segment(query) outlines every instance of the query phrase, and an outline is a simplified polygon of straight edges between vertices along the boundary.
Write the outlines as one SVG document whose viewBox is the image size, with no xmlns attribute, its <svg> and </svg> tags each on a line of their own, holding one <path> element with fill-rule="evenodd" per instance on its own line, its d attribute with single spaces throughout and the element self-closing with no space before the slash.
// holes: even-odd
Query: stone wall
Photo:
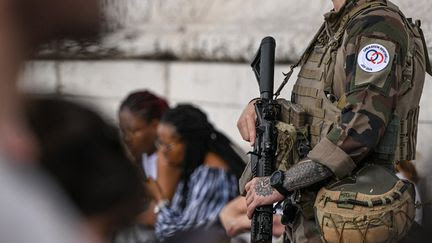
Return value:
<svg viewBox="0 0 432 243">
<path fill-rule="evenodd" d="M 214 124 L 245 149 L 249 148 L 247 143 L 243 142 L 236 128 L 236 122 L 243 108 L 250 100 L 258 95 L 258 86 L 251 68 L 245 63 L 160 61 L 130 60 L 64 60 L 60 61 L 47 60 L 43 61 L 36 61 L 29 63 L 19 85 L 24 90 L 35 93 L 59 93 L 72 99 L 92 104 L 111 120 L 116 122 L 116 114 L 119 103 L 123 97 L 133 90 L 140 89 L 148 89 L 167 98 L 172 105 L 181 102 L 190 102 L 197 105 L 207 111 Z M 429 140 L 432 135 L 432 78 L 428 75 L 425 85 L 424 93 L 421 100 L 421 105 L 418 148 L 420 152 L 420 166 L 429 170 L 420 169 L 421 174 L 431 172 L 432 163 L 426 163 L 426 159 L 431 157 L 431 146 Z M 275 72 L 276 88 L 283 78 L 282 72 L 288 70 L 288 65 L 277 65 Z M 290 97 L 290 93 L 294 80 L 292 80 L 282 92 L 281 97 Z"/>
<path fill-rule="evenodd" d="M 45 50 L 42 56 L 51 58 L 61 56 L 69 58 L 124 58 L 185 60 L 192 61 L 232 61 L 241 62 L 248 61 L 252 58 L 261 39 L 267 35 L 273 35 L 277 41 L 277 60 L 283 62 L 291 62 L 298 58 L 321 23 L 324 13 L 331 9 L 331 4 L 330 0 L 312 1 L 278 0 L 267 1 L 255 0 L 168 0 L 164 1 L 156 0 L 103 0 L 106 11 L 109 32 L 104 37 L 101 42 L 96 44 L 80 45 L 69 43 L 63 46 L 60 51 Z M 432 18 L 431 14 L 432 6 L 427 0 L 394 0 L 407 15 L 423 21 L 423 27 L 430 51 L 432 49 Z"/>
<path fill-rule="evenodd" d="M 282 71 L 287 71 L 289 63 L 297 59 L 322 21 L 322 15 L 332 7 L 330 1 L 260 0 L 122 0 L 105 0 L 109 31 L 100 42 L 86 45 L 78 45 L 74 43 L 66 43 L 61 51 L 48 49 L 41 52 L 40 58 L 28 64 L 19 85 L 25 91 L 36 93 L 58 93 L 71 99 L 92 104 L 111 120 L 116 121 L 116 112 L 121 98 L 131 91 L 137 89 L 149 89 L 168 98 L 172 105 L 181 102 L 192 102 L 207 111 L 211 120 L 230 137 L 245 149 L 249 149 L 248 144 L 242 141 L 235 126 L 237 119 L 246 103 L 258 94 L 258 87 L 248 63 L 254 54 L 263 36 L 272 35 L 277 41 L 277 60 L 281 63 L 277 67 L 275 80 L 282 81 Z M 432 191 L 427 192 L 428 185 L 432 189 L 432 177 L 427 175 L 432 171 L 432 163 L 428 162 L 432 158 L 430 140 L 432 136 L 432 78 L 428 77 L 421 103 L 418 146 L 420 154 L 418 164 L 419 172 L 424 179 L 421 183 L 424 196 L 432 197 Z M 407 15 L 422 19 L 429 50 L 432 54 L 432 4 L 427 0 L 395 0 Z M 282 95 L 288 98 L 292 85 L 292 80 Z"/>
</svg>

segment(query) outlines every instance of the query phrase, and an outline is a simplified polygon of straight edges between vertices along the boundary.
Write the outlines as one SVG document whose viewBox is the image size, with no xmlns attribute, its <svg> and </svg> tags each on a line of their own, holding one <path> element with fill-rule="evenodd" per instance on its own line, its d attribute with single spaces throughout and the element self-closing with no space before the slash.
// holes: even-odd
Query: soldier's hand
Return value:
<svg viewBox="0 0 432 243">
<path fill-rule="evenodd" d="M 246 184 L 245 189 L 247 193 L 246 196 L 247 212 L 247 216 L 251 219 L 255 209 L 259 206 L 266 205 L 271 205 L 276 202 L 278 202 L 284 199 L 284 196 L 281 194 L 270 185 L 270 177 L 256 177 Z"/>
<path fill-rule="evenodd" d="M 256 100 L 252 100 L 246 107 L 243 111 L 237 123 L 237 126 L 241 135 L 244 140 L 250 142 L 251 146 L 255 143 L 256 133 L 256 127 L 255 123 L 257 118 L 255 110 L 255 104 Z"/>
</svg>

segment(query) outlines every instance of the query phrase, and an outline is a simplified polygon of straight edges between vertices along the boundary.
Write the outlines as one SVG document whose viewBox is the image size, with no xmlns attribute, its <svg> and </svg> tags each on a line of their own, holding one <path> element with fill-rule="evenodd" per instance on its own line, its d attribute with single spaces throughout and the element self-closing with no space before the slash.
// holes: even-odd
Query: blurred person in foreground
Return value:
<svg viewBox="0 0 432 243">
<path fill-rule="evenodd" d="M 144 186 L 149 189 L 157 188 L 157 155 L 156 150 L 157 130 L 162 114 L 169 108 L 166 100 L 146 90 L 135 91 L 128 95 L 121 103 L 118 115 L 122 138 L 125 144 L 137 170 L 140 171 L 144 181 Z M 117 243 L 134 242 L 155 242 L 156 238 L 154 234 L 154 225 L 155 219 L 154 208 L 156 204 L 154 198 L 149 203 L 143 206 L 144 211 L 137 216 L 134 224 L 116 233 L 113 242 Z"/>
<path fill-rule="evenodd" d="M 37 142 L 27 127 L 22 116 L 20 97 L 15 86 L 18 73 L 23 63 L 39 45 L 55 39 L 68 38 L 94 37 L 98 33 L 100 18 L 99 0 L 5 0 L 0 2 L 0 135 L 0 205 L 0 242 L 21 243 L 33 242 L 38 243 L 88 242 L 90 236 L 81 228 L 79 219 L 74 213 L 73 207 L 67 203 L 66 198 L 51 180 L 33 166 L 36 162 L 37 148 Z"/>
<path fill-rule="evenodd" d="M 169 110 L 163 115 L 158 128 L 158 156 L 162 159 L 158 160 L 158 183 L 161 189 L 154 197 L 157 198 L 155 230 L 158 240 L 165 242 L 224 242 L 228 239 L 219 220 L 219 213 L 226 204 L 238 195 L 238 180 L 245 165 L 242 159 L 233 148 L 232 142 L 224 135 L 213 127 L 203 112 L 194 106 L 183 104 Z"/>
<path fill-rule="evenodd" d="M 39 163 L 42 168 L 47 171 L 65 192 L 71 201 L 85 218 L 88 227 L 101 242 L 108 242 L 112 232 L 132 220 L 135 215 L 140 211 L 143 197 L 141 182 L 138 173 L 129 161 L 118 136 L 117 130 L 88 108 L 56 97 L 31 97 L 26 104 L 26 109 L 30 127 L 34 133 L 40 145 L 39 154 Z"/>
<path fill-rule="evenodd" d="M 68 39 L 95 38 L 99 35 L 100 23 L 100 9 L 98 0 L 5 0 L 0 2 L 0 74 L 0 95 L 1 99 L 0 106 L 0 146 L 3 154 L 13 160 L 26 161 L 32 160 L 35 153 L 34 143 L 22 120 L 21 114 L 20 99 L 15 86 L 17 76 L 25 60 L 33 56 L 40 46 L 54 40 Z"/>
</svg>

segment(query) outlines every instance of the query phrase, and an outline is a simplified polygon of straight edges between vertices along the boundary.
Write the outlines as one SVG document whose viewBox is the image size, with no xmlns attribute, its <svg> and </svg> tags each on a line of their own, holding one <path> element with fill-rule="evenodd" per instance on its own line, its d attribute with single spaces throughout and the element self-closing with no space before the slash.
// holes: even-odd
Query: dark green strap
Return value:
<svg viewBox="0 0 432 243">
<path fill-rule="evenodd" d="M 339 204 L 348 204 L 366 207 L 368 207 L 373 206 L 371 207 L 379 206 L 387 204 L 391 204 L 394 200 L 396 200 L 400 199 L 402 194 L 408 189 L 408 185 L 409 184 L 405 183 L 404 184 L 398 191 L 398 192 L 399 193 L 395 192 L 390 196 L 382 199 L 372 200 L 372 205 L 370 205 L 368 201 L 362 201 L 354 199 L 330 200 L 332 199 L 326 201 L 331 202 Z"/>
</svg>

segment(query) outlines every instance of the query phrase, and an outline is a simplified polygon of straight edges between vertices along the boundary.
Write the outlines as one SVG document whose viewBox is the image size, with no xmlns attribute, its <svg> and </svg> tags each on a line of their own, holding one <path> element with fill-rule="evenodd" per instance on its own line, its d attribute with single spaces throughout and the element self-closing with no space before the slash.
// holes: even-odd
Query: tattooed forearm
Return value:
<svg viewBox="0 0 432 243">
<path fill-rule="evenodd" d="M 270 182 L 270 178 L 268 177 L 264 177 L 262 178 L 258 178 L 255 186 L 255 190 L 257 195 L 260 196 L 268 196 L 272 195 L 274 189 L 271 187 Z"/>
<path fill-rule="evenodd" d="M 333 174 L 328 168 L 323 165 L 309 159 L 302 162 L 296 164 L 287 171 L 285 172 L 285 176 L 284 187 L 290 190 L 295 190 L 303 188 L 328 178 L 332 176 Z"/>
</svg>

